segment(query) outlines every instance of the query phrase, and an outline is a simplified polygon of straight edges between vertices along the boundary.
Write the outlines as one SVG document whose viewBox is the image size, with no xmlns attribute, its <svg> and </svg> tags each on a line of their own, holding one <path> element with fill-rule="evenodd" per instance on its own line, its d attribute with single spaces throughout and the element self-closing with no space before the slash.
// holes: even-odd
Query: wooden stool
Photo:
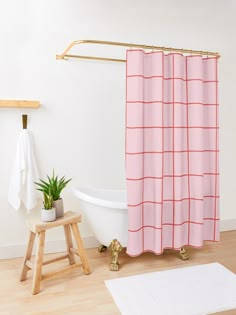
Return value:
<svg viewBox="0 0 236 315">
<path fill-rule="evenodd" d="M 90 274 L 90 270 L 84 247 L 81 239 L 80 234 L 77 223 L 81 222 L 81 215 L 70 211 L 64 214 L 65 217 L 59 218 L 55 221 L 51 222 L 45 222 L 33 220 L 27 221 L 30 232 L 27 249 L 25 256 L 21 274 L 20 281 L 26 281 L 27 273 L 30 269 L 33 270 L 33 281 L 32 294 L 36 294 L 40 292 L 40 281 L 65 272 L 82 266 L 85 274 Z M 56 227 L 58 226 L 64 226 L 64 230 L 67 248 L 67 254 L 58 257 L 53 259 L 49 260 L 43 262 L 43 258 L 45 235 L 45 231 L 52 228 Z M 69 259 L 70 266 L 64 268 L 55 272 L 49 273 L 42 276 L 42 266 L 67 258 Z M 35 237 L 37 233 L 38 237 L 38 244 L 36 254 L 35 262 L 34 264 L 30 261 L 32 253 Z M 77 249 L 74 249 L 72 240 L 71 229 L 72 230 L 77 247 Z M 81 263 L 76 263 L 75 259 L 74 254 L 78 255 L 81 259 Z"/>
</svg>

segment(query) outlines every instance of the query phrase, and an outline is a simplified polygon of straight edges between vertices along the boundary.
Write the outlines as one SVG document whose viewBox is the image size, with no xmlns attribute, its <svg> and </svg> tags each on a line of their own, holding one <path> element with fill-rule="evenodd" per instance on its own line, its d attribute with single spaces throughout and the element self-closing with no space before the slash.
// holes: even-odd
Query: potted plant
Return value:
<svg viewBox="0 0 236 315">
<path fill-rule="evenodd" d="M 63 200 L 60 195 L 62 191 L 71 180 L 72 179 L 66 180 L 64 176 L 59 179 L 58 178 L 58 174 L 56 177 L 53 169 L 53 173 L 51 177 L 47 175 L 47 180 L 42 180 L 41 178 L 39 182 L 34 183 L 40 188 L 36 188 L 39 190 L 46 193 L 47 195 L 51 194 L 53 199 L 53 205 L 56 209 L 56 218 L 62 217 L 64 215 L 64 211 Z"/>
<path fill-rule="evenodd" d="M 51 194 L 47 194 L 46 192 L 43 192 L 44 199 L 43 201 L 44 207 L 45 208 L 41 209 L 41 220 L 45 222 L 55 221 L 56 219 L 56 210 L 53 206 L 53 199 Z"/>
</svg>

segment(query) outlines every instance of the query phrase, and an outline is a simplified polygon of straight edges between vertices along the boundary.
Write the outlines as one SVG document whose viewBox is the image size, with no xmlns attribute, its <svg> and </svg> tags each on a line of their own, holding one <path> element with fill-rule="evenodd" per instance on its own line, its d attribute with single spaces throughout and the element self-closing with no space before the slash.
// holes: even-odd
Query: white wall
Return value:
<svg viewBox="0 0 236 315">
<path fill-rule="evenodd" d="M 222 57 L 219 62 L 220 96 L 221 156 L 221 216 L 223 220 L 236 219 L 235 202 L 236 187 L 234 180 L 236 176 L 236 144 L 234 135 L 236 131 L 235 81 L 236 63 L 233 55 L 236 49 L 235 33 L 236 25 L 235 3 L 228 1 L 213 0 L 190 1 L 186 0 L 150 1 L 71 0 L 23 0 L 0 0 L 0 99 L 39 99 L 42 105 L 39 110 L 0 109 L 0 249 L 3 258 L 6 249 L 25 243 L 27 235 L 25 224 L 26 214 L 24 208 L 17 212 L 7 203 L 9 176 L 13 161 L 18 137 L 21 127 L 21 113 L 29 114 L 29 127 L 34 135 L 38 160 L 42 177 L 54 168 L 61 175 L 74 178 L 71 185 L 93 186 L 108 188 L 124 188 L 124 122 L 125 100 L 125 64 L 89 61 L 56 61 L 55 57 L 56 53 L 61 53 L 70 42 L 77 39 L 94 39 L 129 42 L 207 50 L 220 52 Z M 85 52 L 92 55 L 97 53 L 125 57 L 125 50 L 116 48 L 88 46 L 76 48 L 74 52 Z M 63 194 L 65 207 L 78 212 L 78 202 L 68 187 Z M 64 239 L 61 231 L 56 230 L 49 234 L 49 240 L 54 241 Z M 81 227 L 83 236 L 87 237 L 92 234 L 85 220 Z M 32 214 L 38 216 L 38 208 Z"/>
</svg>

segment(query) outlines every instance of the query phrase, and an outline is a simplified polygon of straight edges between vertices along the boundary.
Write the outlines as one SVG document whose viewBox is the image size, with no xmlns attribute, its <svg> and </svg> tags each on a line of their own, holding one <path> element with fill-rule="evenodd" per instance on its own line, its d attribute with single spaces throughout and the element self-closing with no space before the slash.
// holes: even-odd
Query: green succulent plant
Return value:
<svg viewBox="0 0 236 315">
<path fill-rule="evenodd" d="M 52 195 L 49 194 L 49 195 L 44 192 L 43 194 L 44 198 L 43 205 L 44 203 L 44 209 L 46 210 L 50 210 L 53 206 L 53 199 Z"/>
<path fill-rule="evenodd" d="M 60 195 L 62 191 L 71 180 L 72 179 L 66 180 L 65 177 L 66 176 L 64 176 L 59 179 L 58 178 L 58 174 L 56 177 L 53 169 L 53 173 L 51 177 L 47 175 L 47 179 L 45 180 L 40 179 L 40 182 L 35 182 L 35 184 L 39 187 L 36 189 L 44 193 L 49 196 L 52 196 L 53 201 L 60 199 Z"/>
</svg>

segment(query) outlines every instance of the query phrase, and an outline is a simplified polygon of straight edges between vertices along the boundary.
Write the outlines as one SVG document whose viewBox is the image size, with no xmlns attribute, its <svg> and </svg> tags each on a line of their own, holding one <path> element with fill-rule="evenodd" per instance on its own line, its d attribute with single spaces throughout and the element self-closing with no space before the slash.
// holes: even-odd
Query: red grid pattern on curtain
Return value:
<svg viewBox="0 0 236 315">
<path fill-rule="evenodd" d="M 218 241 L 219 237 L 219 209 L 218 132 L 218 92 L 217 59 L 198 56 L 186 56 L 177 53 L 165 54 L 161 52 L 145 53 L 141 50 L 127 50 L 126 79 L 126 174 L 128 197 L 129 221 L 128 254 L 133 256 L 149 251 L 161 254 L 164 248 L 179 248 L 185 245 L 202 246 L 204 240 Z"/>
</svg>

